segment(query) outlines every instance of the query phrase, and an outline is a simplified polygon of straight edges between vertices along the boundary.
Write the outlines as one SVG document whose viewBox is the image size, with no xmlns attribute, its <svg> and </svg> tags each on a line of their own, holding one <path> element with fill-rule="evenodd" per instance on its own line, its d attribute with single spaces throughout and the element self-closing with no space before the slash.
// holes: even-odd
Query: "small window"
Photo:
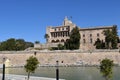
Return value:
<svg viewBox="0 0 120 80">
<path fill-rule="evenodd" d="M 92 37 L 92 34 L 90 34 L 90 37 Z"/>
<path fill-rule="evenodd" d="M 91 44 L 93 42 L 91 38 L 90 41 Z"/>
<path fill-rule="evenodd" d="M 64 27 L 61 29 L 64 30 Z"/>
<path fill-rule="evenodd" d="M 98 38 L 100 36 L 98 32 L 97 35 Z"/>
<path fill-rule="evenodd" d="M 83 43 L 86 43 L 86 41 L 87 40 L 83 39 Z"/>
<path fill-rule="evenodd" d="M 83 34 L 83 37 L 85 37 L 85 34 Z"/>
<path fill-rule="evenodd" d="M 62 39 L 61 42 L 64 42 L 64 39 Z"/>
</svg>

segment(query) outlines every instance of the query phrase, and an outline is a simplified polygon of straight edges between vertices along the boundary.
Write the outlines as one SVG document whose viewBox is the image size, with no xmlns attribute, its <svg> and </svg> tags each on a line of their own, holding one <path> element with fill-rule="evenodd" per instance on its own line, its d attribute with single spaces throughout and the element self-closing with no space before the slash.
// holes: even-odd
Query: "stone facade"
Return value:
<svg viewBox="0 0 120 80">
<path fill-rule="evenodd" d="M 47 39 L 47 43 L 62 43 L 66 42 L 67 39 L 69 39 L 69 37 L 71 30 L 75 27 L 77 26 L 71 22 L 71 21 L 67 19 L 67 18 L 66 16 L 63 22 L 63 25 L 61 26 L 51 27 L 53 26 L 48 26 L 46 30 L 46 34 L 50 35 L 49 36 L 48 41 Z"/>
<path fill-rule="evenodd" d="M 114 27 L 112 26 L 96 26 L 98 27 L 86 28 L 80 28 L 79 32 L 80 32 L 81 37 L 80 42 L 80 49 L 86 50 L 90 50 L 95 49 L 95 48 L 94 44 L 98 37 L 101 41 L 102 40 L 105 41 L 105 37 L 103 33 L 104 30 L 108 29 L 112 29 Z M 73 21 L 68 20 L 66 16 L 63 22 L 63 25 L 62 26 L 58 26 L 52 27 L 53 26 L 48 26 L 46 30 L 46 34 L 50 35 L 49 36 L 49 38 L 47 40 L 47 44 L 51 44 L 51 42 L 53 46 L 53 43 L 55 43 L 54 46 L 58 44 L 62 44 L 68 40 L 69 38 L 70 33 L 73 28 L 77 26 L 73 23 L 71 22 Z"/>
<path fill-rule="evenodd" d="M 95 45 L 94 47 L 95 42 L 97 39 L 98 37 L 101 41 L 102 39 L 104 43 L 105 41 L 105 35 L 103 33 L 104 30 L 108 29 L 112 29 L 114 27 L 112 26 L 99 26 L 101 27 L 89 28 L 82 28 L 80 29 L 80 33 L 81 37 L 80 42 L 81 43 L 80 46 L 81 49 L 86 50 L 86 49 L 89 50 L 95 49 Z"/>
</svg>

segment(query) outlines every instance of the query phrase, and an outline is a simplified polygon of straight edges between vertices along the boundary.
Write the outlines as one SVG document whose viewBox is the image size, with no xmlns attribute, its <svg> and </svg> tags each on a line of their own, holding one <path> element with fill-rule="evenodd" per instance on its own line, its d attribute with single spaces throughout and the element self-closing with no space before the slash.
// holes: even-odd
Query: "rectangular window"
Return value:
<svg viewBox="0 0 120 80">
<path fill-rule="evenodd" d="M 98 38 L 100 36 L 98 32 L 97 35 Z"/>
<path fill-rule="evenodd" d="M 92 41 L 94 40 L 90 39 L 90 43 L 94 42 Z"/>
<path fill-rule="evenodd" d="M 85 34 L 83 34 L 83 37 L 85 37 Z"/>
<path fill-rule="evenodd" d="M 92 34 L 90 34 L 90 37 L 92 37 Z"/>
<path fill-rule="evenodd" d="M 83 43 L 86 43 L 86 41 L 87 40 L 83 39 Z"/>
<path fill-rule="evenodd" d="M 52 38 L 54 35 L 52 32 L 51 34 Z"/>
</svg>

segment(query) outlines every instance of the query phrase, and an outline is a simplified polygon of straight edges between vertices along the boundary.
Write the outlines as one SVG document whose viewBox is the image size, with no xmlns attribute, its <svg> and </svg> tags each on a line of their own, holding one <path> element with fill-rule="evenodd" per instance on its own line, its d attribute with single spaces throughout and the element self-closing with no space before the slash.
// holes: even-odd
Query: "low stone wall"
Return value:
<svg viewBox="0 0 120 80">
<path fill-rule="evenodd" d="M 84 51 L 86 52 L 79 51 L 75 50 L 77 51 L 1 51 L 0 54 L 0 62 L 2 65 L 3 59 L 4 58 L 6 58 L 6 64 L 10 66 L 23 66 L 26 62 L 27 59 L 31 56 L 36 56 L 38 59 L 40 63 L 40 65 L 54 66 L 55 65 L 57 60 L 59 61 L 59 65 L 99 65 L 100 61 L 105 58 L 108 58 L 114 61 L 115 64 L 119 64 L 120 66 L 120 55 L 119 50 L 115 50 L 99 51 L 93 51 L 95 52 L 91 51 L 93 52 L 89 51 Z"/>
</svg>

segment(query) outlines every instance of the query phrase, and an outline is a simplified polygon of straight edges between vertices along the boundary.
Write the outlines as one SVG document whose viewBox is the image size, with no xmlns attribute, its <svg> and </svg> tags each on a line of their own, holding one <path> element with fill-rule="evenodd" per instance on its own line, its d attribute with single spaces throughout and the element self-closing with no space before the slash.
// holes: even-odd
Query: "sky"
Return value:
<svg viewBox="0 0 120 80">
<path fill-rule="evenodd" d="M 39 43 L 45 43 L 46 41 L 44 37 L 44 36 L 46 32 L 46 27 L 49 26 L 57 26 L 62 25 L 62 23 L 66 15 L 73 23 L 74 23 L 81 28 L 93 27 L 100 26 L 108 26 L 117 25 L 118 29 L 118 35 L 120 35 L 120 0 L 0 0 L 0 42 L 3 41 L 4 41 L 10 38 L 21 39 L 25 39 L 23 40 L 32 42 L 39 41 L 41 42 Z M 72 17 L 72 18 L 69 17 L 73 16 Z"/>
</svg>

